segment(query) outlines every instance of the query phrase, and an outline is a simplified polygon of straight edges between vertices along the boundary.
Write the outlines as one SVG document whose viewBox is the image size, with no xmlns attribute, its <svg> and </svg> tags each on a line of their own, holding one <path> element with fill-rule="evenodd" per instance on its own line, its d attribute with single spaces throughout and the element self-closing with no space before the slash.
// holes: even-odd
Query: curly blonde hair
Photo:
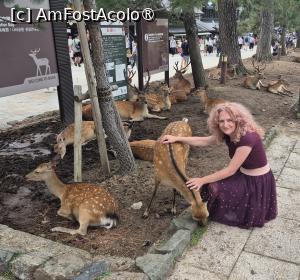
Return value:
<svg viewBox="0 0 300 280">
<path fill-rule="evenodd" d="M 248 132 L 256 132 L 260 137 L 262 139 L 264 135 L 264 129 L 258 125 L 255 121 L 252 115 L 248 109 L 242 105 L 238 103 L 231 102 L 227 102 L 214 106 L 210 113 L 209 117 L 207 121 L 209 132 L 214 136 L 215 136 L 218 142 L 221 143 L 224 137 L 224 133 L 220 130 L 219 125 L 219 114 L 223 111 L 227 112 L 235 123 L 236 124 L 236 128 L 234 132 L 232 142 L 236 143 L 240 141 L 241 136 L 245 135 Z"/>
</svg>

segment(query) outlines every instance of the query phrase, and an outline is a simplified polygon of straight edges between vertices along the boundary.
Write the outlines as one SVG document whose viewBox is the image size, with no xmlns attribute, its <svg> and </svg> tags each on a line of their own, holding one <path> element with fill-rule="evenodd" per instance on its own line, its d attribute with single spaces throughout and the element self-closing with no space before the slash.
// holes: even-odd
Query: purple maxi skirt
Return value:
<svg viewBox="0 0 300 280">
<path fill-rule="evenodd" d="M 276 183 L 271 169 L 268 173 L 260 176 L 249 176 L 244 174 L 239 171 L 232 176 L 214 183 L 204 185 L 201 190 L 201 195 L 204 201 L 208 201 L 207 205 L 210 219 L 231 226 L 238 226 L 242 228 L 258 227 L 262 227 L 264 223 L 275 218 L 277 213 Z"/>
</svg>

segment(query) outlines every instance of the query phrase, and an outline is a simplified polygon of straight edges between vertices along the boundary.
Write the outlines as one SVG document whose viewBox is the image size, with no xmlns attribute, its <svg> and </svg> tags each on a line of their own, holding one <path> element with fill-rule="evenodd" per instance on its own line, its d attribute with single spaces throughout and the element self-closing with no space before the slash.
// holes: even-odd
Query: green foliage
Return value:
<svg viewBox="0 0 300 280">
<path fill-rule="evenodd" d="M 190 243 L 191 246 L 196 246 L 204 233 L 207 229 L 207 226 L 203 226 L 205 227 L 198 227 L 192 234 L 191 240 Z"/>
<path fill-rule="evenodd" d="M 149 8 L 156 9 L 162 8 L 162 5 L 161 0 L 150 0 L 146 1 L 140 0 L 96 0 L 97 9 L 98 8 L 104 8 L 104 9 L 117 11 L 120 10 L 124 10 L 128 8 L 136 10 L 141 10 L 145 8 Z"/>
<path fill-rule="evenodd" d="M 107 277 L 111 275 L 111 272 L 109 271 L 103 274 L 99 277 L 98 277 L 94 280 L 103 280 Z"/>
</svg>

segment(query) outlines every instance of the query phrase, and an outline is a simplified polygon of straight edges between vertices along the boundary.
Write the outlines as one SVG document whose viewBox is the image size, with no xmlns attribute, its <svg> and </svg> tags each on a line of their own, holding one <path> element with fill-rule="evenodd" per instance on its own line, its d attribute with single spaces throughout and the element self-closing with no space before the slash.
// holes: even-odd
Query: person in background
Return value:
<svg viewBox="0 0 300 280">
<path fill-rule="evenodd" d="M 209 175 L 197 178 L 190 178 L 185 185 L 190 189 L 195 190 L 199 190 L 203 200 L 206 201 L 210 219 L 217 222 L 232 226 L 238 226 L 242 228 L 261 227 L 267 222 L 273 219 L 277 216 L 277 207 L 276 186 L 275 179 L 268 163 L 262 140 L 264 133 L 263 129 L 255 122 L 250 112 L 241 104 L 230 102 L 217 105 L 212 109 L 208 119 L 208 126 L 211 136 L 201 137 L 184 137 L 168 135 L 161 137 L 160 142 L 165 144 L 170 143 L 180 142 L 184 144 L 201 147 L 218 144 L 224 142 L 227 146 L 231 160 L 226 167 Z"/>
<path fill-rule="evenodd" d="M 73 54 L 74 60 L 74 64 L 75 66 L 79 66 L 80 68 L 82 60 L 82 55 L 81 51 L 80 42 L 77 34 L 76 36 L 72 41 L 72 48 L 74 55 Z"/>
<path fill-rule="evenodd" d="M 177 46 L 176 41 L 173 36 L 172 38 L 171 36 L 170 43 L 170 50 L 173 57 L 176 52 L 176 48 Z"/>
<path fill-rule="evenodd" d="M 189 64 L 190 60 L 189 45 L 187 39 L 185 38 L 181 46 L 182 50 L 182 55 L 181 53 L 182 58 L 181 63 L 181 69 L 185 67 Z"/>
</svg>

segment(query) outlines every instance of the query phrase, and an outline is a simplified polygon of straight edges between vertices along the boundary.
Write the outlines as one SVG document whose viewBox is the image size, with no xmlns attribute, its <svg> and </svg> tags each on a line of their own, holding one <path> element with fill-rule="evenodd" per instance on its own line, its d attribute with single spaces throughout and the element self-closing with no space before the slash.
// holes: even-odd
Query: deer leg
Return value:
<svg viewBox="0 0 300 280">
<path fill-rule="evenodd" d="M 177 192 L 174 188 L 173 190 L 173 196 L 172 207 L 171 211 L 172 215 L 176 215 L 176 204 L 175 206 L 176 200 L 176 196 Z"/>
<path fill-rule="evenodd" d="M 154 198 L 156 194 L 158 187 L 160 183 L 160 181 L 156 179 L 155 180 L 155 187 L 150 201 L 142 217 L 144 218 L 148 218 L 151 205 Z"/>
<path fill-rule="evenodd" d="M 283 92 L 287 92 L 289 96 L 292 96 L 293 92 L 287 89 L 286 87 L 282 86 Z"/>
<path fill-rule="evenodd" d="M 163 119 L 167 119 L 167 117 L 162 117 L 148 113 L 149 114 L 145 115 L 146 118 L 150 118 Z"/>
<path fill-rule="evenodd" d="M 57 212 L 58 215 L 60 216 L 68 219 L 74 221 L 74 218 L 70 210 L 71 209 L 61 207 Z"/>
</svg>

